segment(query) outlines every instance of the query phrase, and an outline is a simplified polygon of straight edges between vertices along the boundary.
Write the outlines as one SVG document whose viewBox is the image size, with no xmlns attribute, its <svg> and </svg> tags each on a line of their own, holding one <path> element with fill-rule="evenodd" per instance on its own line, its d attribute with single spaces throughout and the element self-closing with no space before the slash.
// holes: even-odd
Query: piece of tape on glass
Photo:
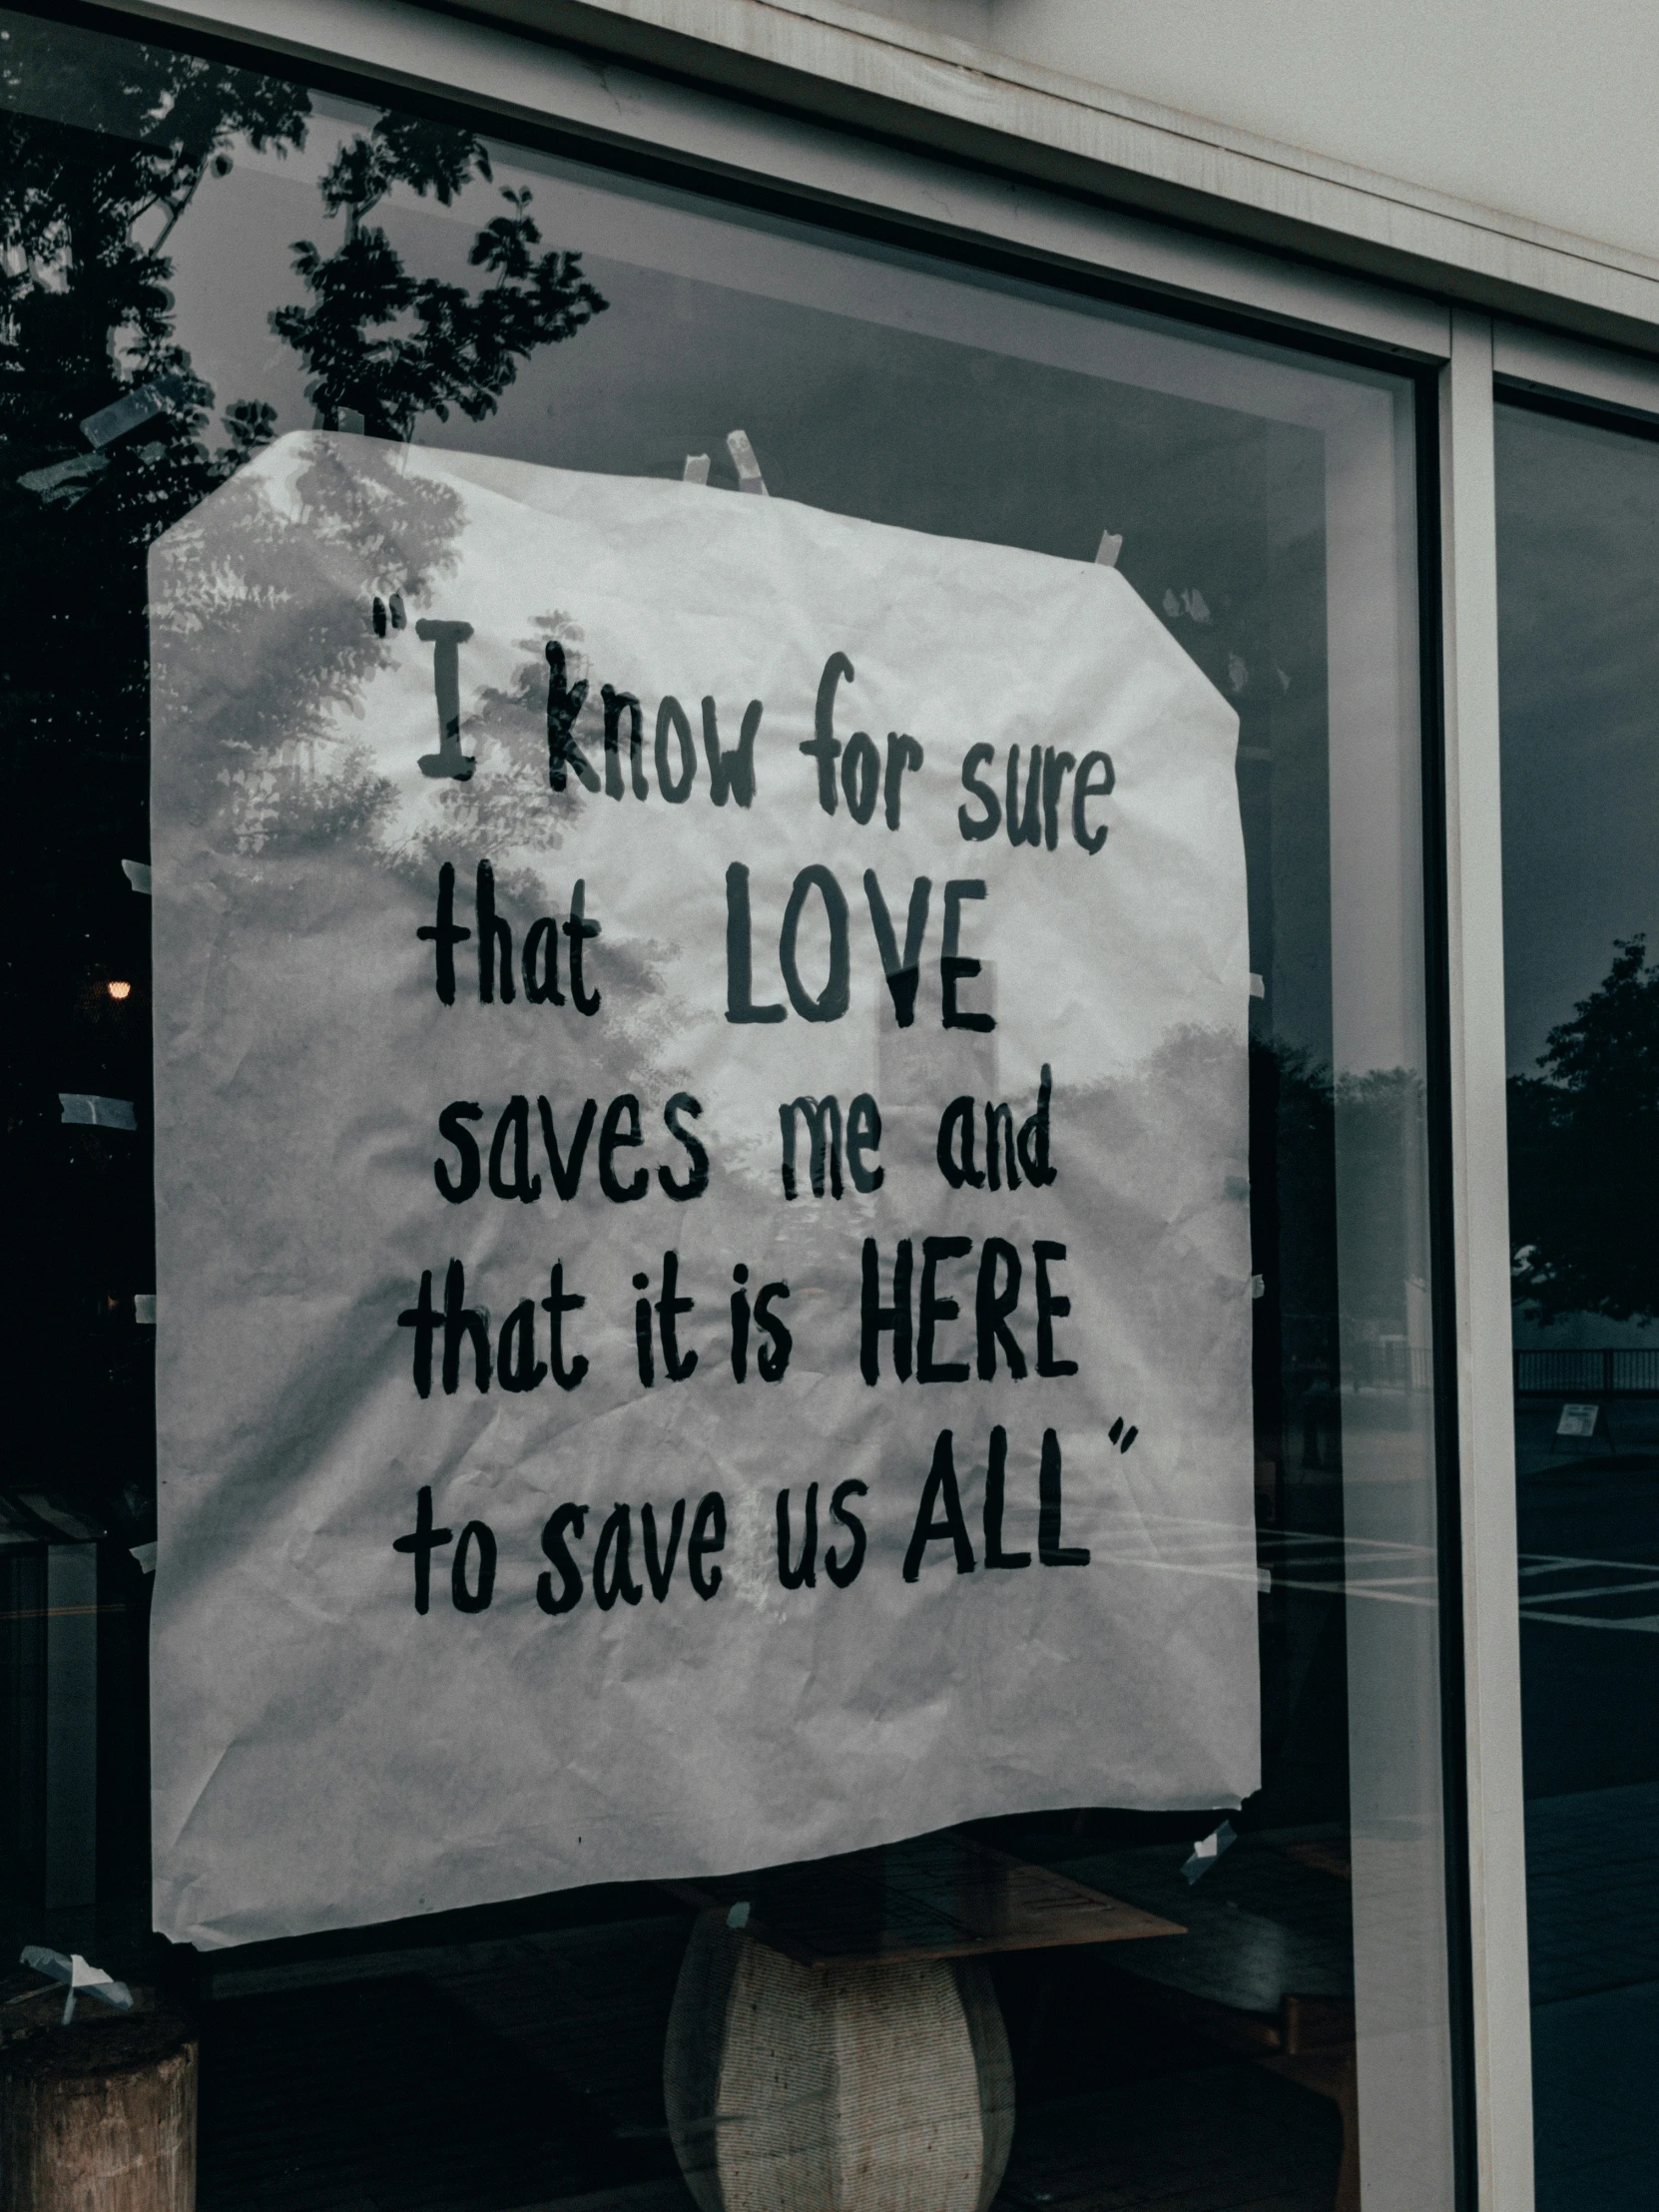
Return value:
<svg viewBox="0 0 1659 2212">
<path fill-rule="evenodd" d="M 1215 1864 L 1219 1858 L 1237 1839 L 1229 1822 L 1224 1821 L 1212 1834 L 1196 1842 L 1191 1855 L 1181 1870 L 1189 1885 L 1196 1884 Z"/>
<path fill-rule="evenodd" d="M 129 2010 L 133 2005 L 132 1990 L 102 1969 L 91 1964 L 79 1953 L 65 1954 L 39 1945 L 28 1944 L 21 1951 L 21 1963 L 57 1981 L 69 1985 L 63 2016 L 64 2025 L 73 2019 L 77 1994 L 84 1988 L 116 2009 Z"/>
<path fill-rule="evenodd" d="M 1252 1301 L 1259 1300 L 1266 1295 L 1266 1289 L 1265 1278 L 1259 1274 L 1254 1274 L 1250 1280 L 1250 1286 Z"/>
<path fill-rule="evenodd" d="M 149 863 L 131 859 L 123 859 L 121 863 L 122 869 L 134 891 L 149 896 L 152 890 L 152 871 Z"/>
<path fill-rule="evenodd" d="M 736 429 L 729 433 L 726 441 L 737 470 L 740 492 L 767 495 L 767 488 L 759 462 L 747 432 L 741 429 Z"/>
<path fill-rule="evenodd" d="M 1096 565 L 1115 567 L 1124 542 L 1121 534 L 1115 534 L 1108 530 L 1102 534 L 1095 558 Z"/>
<path fill-rule="evenodd" d="M 157 1540 L 152 1540 L 130 1547 L 130 1553 L 144 1573 L 149 1574 L 155 1572 L 157 1556 Z"/>
<path fill-rule="evenodd" d="M 706 486 L 709 480 L 711 461 L 710 455 L 705 454 L 688 454 L 685 459 L 683 471 L 683 481 Z"/>
<path fill-rule="evenodd" d="M 741 1901 L 730 1908 L 727 1918 L 727 1927 L 733 1930 L 742 1930 L 747 1926 L 750 1916 L 750 1904 L 746 1901 Z"/>
<path fill-rule="evenodd" d="M 75 456 L 20 475 L 17 480 L 20 487 L 49 499 L 67 499 L 72 496 L 71 487 L 107 469 L 110 464 L 102 455 L 96 453 Z"/>
<path fill-rule="evenodd" d="M 1258 999 L 1264 999 L 1266 994 L 1265 980 L 1259 973 L 1251 972 L 1249 980 L 1250 997 Z"/>
<path fill-rule="evenodd" d="M 157 1297 L 155 1293 L 134 1295 L 134 1312 L 135 1322 L 142 1326 L 155 1326 L 157 1318 Z"/>
<path fill-rule="evenodd" d="M 62 1123 L 95 1126 L 136 1132 L 137 1126 L 135 1106 L 131 1101 L 90 1094 L 59 1093 Z"/>
<path fill-rule="evenodd" d="M 171 402 L 185 399 L 189 389 L 187 379 L 175 374 L 164 374 L 127 393 L 113 403 L 80 420 L 79 428 L 90 444 L 100 448 L 111 443 L 167 411 Z"/>
<path fill-rule="evenodd" d="M 62 1123 L 96 1126 L 131 1131 L 138 1129 L 134 1102 L 87 1094 L 59 1093 Z"/>
</svg>

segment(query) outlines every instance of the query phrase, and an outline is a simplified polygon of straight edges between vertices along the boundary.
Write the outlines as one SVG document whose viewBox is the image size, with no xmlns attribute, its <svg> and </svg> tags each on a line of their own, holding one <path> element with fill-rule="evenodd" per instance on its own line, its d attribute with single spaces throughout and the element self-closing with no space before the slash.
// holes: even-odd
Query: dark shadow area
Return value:
<svg viewBox="0 0 1659 2212">
<path fill-rule="evenodd" d="M 1653 714 L 1654 606 L 1659 590 L 1659 450 L 1646 441 L 1530 410 L 1499 408 L 1498 457 L 1506 996 L 1511 1062 L 1508 1115 L 1522 1694 L 1538 2202 L 1542 2212 L 1586 2212 L 1649 2194 L 1655 2139 L 1648 2085 L 1659 2050 L 1659 1192 L 1652 1166 L 1659 1125 L 1659 973 L 1646 958 L 1659 892 L 1649 828 L 1658 755 Z"/>
</svg>

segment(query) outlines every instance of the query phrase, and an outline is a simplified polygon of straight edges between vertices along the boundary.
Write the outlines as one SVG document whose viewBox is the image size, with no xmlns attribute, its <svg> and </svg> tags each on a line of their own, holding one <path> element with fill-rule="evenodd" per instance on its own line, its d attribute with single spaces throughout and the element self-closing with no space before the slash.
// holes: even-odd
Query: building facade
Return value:
<svg viewBox="0 0 1659 2212">
<path fill-rule="evenodd" d="M 1659 1361 L 1650 684 L 1659 585 L 1659 31 L 1635 8 L 1347 11 L 1123 0 L 195 0 L 5 16 L 17 1451 L 1 1482 L 6 1931 L 172 1991 L 201 2025 L 203 2205 L 1005 2204 L 1575 2208 L 1642 2201 L 1653 2163 Z M 483 1013 L 553 999 L 557 1041 L 494 1072 L 386 1030 L 458 1095 L 405 1174 L 375 1007 L 406 986 L 337 856 L 372 849 L 479 1053 Z M 717 1252 L 725 1272 L 677 1337 L 715 1207 L 724 1068 L 780 1079 L 782 1188 L 795 1235 L 861 1206 L 858 1252 Z M 696 936 L 705 761 L 720 843 L 717 1030 L 678 1037 L 666 1000 L 587 1065 L 612 975 L 668 977 Z M 607 933 L 573 813 L 531 852 L 536 804 L 615 801 L 673 919 Z M 593 1187 L 674 1216 L 632 1280 L 617 1355 L 656 1395 L 591 1418 L 613 1242 Z M 796 640 L 824 845 L 761 856 Z M 777 1475 L 777 1575 L 719 1653 L 695 1631 L 740 1610 L 746 1497 Z M 1065 1612 L 945 1618 L 892 1609 L 953 1569 Z M 904 851 L 903 800 L 963 755 L 942 830 L 965 873 Z M 894 1439 L 919 1402 L 927 1485 L 880 1572 Z M 437 745 L 409 793 L 377 755 L 405 680 Z M 733 702 L 642 669 L 718 634 Z M 551 1298 L 514 1307 L 508 1223 L 533 1220 Z M 845 1264 L 847 1388 L 808 1319 Z M 881 1214 L 923 1172 L 978 1214 Z M 687 1416 L 696 1356 L 748 1395 Z M 813 1056 L 839 1017 L 865 1024 L 847 1061 Z"/>
</svg>

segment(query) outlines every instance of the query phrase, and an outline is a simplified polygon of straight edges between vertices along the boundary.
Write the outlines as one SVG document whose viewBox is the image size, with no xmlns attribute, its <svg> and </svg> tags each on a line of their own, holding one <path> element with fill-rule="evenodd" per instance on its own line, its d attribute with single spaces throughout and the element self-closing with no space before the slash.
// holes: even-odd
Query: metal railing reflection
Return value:
<svg viewBox="0 0 1659 2212">
<path fill-rule="evenodd" d="M 1659 1344 L 1652 1348 L 1612 1348 L 1569 1350 L 1517 1350 L 1512 1354 L 1516 1395 L 1552 1395 L 1566 1397 L 1602 1397 L 1659 1394 Z"/>
<path fill-rule="evenodd" d="M 1138 1511 L 1122 1515 L 1120 1539 L 1114 1544 L 1110 1527 L 1090 1545 L 1095 1562 L 1252 1583 L 1264 1597 L 1282 1589 L 1432 1607 L 1437 1606 L 1438 1558 L 1433 1548 L 1408 1542 L 1263 1527 Z"/>
</svg>

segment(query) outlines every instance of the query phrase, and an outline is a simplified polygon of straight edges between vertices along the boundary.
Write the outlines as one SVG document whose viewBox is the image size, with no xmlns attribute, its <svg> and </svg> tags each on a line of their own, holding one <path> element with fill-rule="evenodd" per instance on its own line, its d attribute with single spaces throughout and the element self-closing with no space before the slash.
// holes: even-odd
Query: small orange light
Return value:
<svg viewBox="0 0 1659 2212">
<path fill-rule="evenodd" d="M 106 985 L 109 996 L 116 1001 L 122 1001 L 129 997 L 132 987 L 131 982 L 122 980 L 110 980 Z"/>
</svg>

